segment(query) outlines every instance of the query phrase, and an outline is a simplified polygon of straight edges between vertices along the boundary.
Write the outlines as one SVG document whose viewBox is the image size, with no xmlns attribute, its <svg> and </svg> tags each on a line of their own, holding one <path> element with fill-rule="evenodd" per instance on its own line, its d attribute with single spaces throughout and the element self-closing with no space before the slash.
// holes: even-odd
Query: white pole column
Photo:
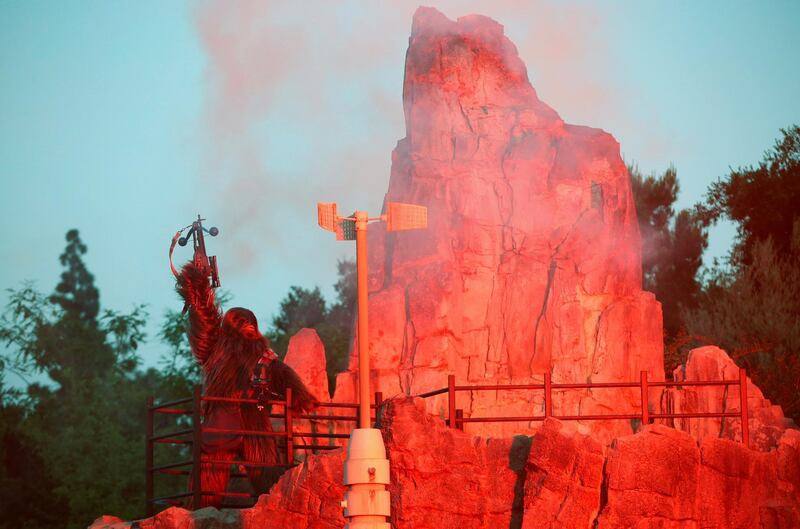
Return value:
<svg viewBox="0 0 800 529">
<path fill-rule="evenodd" d="M 356 212 L 357 277 L 359 377 L 359 427 L 353 430 L 349 439 L 347 457 L 344 466 L 344 483 L 347 488 L 342 505 L 347 522 L 345 529 L 392 529 L 387 520 L 390 515 L 390 495 L 386 487 L 389 483 L 389 464 L 380 430 L 370 427 L 369 358 L 367 266 L 367 230 L 368 216 L 366 212 Z"/>
</svg>

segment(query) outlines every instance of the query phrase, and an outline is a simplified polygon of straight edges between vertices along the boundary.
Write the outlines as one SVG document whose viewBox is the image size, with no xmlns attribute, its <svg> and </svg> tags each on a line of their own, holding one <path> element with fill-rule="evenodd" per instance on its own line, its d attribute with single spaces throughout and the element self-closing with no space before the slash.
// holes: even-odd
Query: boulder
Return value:
<svg viewBox="0 0 800 529">
<path fill-rule="evenodd" d="M 444 426 L 443 422 L 429 415 L 420 399 L 397 399 L 389 402 L 382 420 L 382 428 L 390 462 L 391 482 L 389 489 L 393 496 L 391 521 L 394 528 L 441 529 L 489 529 L 497 527 L 508 527 L 512 514 L 512 504 L 522 488 L 521 476 L 512 467 L 511 459 L 517 459 L 516 466 L 524 466 L 527 450 L 517 450 L 513 439 L 482 439 Z"/>
<path fill-rule="evenodd" d="M 606 503 L 599 518 L 598 529 L 645 527 L 682 528 L 697 528 L 695 507 L 700 473 L 700 454 L 696 441 L 686 434 L 662 425 L 648 425 L 638 434 L 617 439 L 611 445 L 606 463 L 605 476 L 605 489 Z"/>
<path fill-rule="evenodd" d="M 103 515 L 98 518 L 90 525 L 88 529 L 128 529 L 131 523 L 123 521 L 123 520 L 115 516 Z"/>
<path fill-rule="evenodd" d="M 241 511 L 242 524 L 239 526 L 245 528 L 306 529 L 339 529 L 345 525 L 340 504 L 344 494 L 343 475 L 344 449 L 337 450 L 317 455 L 309 455 L 303 463 L 284 474 L 268 495 L 262 495 L 254 507 Z"/>
<path fill-rule="evenodd" d="M 324 346 L 316 331 L 311 328 L 303 328 L 291 337 L 289 343 L 284 361 L 289 366 L 297 373 L 311 393 L 321 402 L 326 402 L 330 400 L 326 367 L 326 359 Z"/>
<path fill-rule="evenodd" d="M 739 385 L 726 386 L 679 386 L 665 390 L 661 399 L 662 410 L 667 413 L 741 412 Z M 748 422 L 751 446 L 759 450 L 766 451 L 776 447 L 781 436 L 791 421 L 785 418 L 780 407 L 766 399 L 758 387 L 747 378 Z M 675 381 L 714 381 L 739 379 L 739 368 L 725 351 L 715 346 L 706 346 L 690 350 L 686 364 L 677 368 L 673 375 Z M 730 417 L 726 418 L 685 418 L 662 421 L 666 424 L 690 433 L 695 439 L 720 438 L 742 441 L 741 419 Z"/>
<path fill-rule="evenodd" d="M 590 437 L 566 432 L 563 423 L 554 419 L 547 419 L 533 437 L 529 455 L 524 470 L 524 498 L 521 529 L 590 527 L 599 512 L 605 455 L 604 447 Z"/>
</svg>

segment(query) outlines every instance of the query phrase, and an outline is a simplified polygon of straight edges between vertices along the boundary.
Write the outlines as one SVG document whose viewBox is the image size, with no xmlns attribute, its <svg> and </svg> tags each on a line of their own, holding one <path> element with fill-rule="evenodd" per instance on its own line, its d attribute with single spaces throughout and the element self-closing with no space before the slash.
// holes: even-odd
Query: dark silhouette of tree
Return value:
<svg viewBox="0 0 800 529">
<path fill-rule="evenodd" d="M 280 303 L 280 311 L 273 319 L 270 337 L 273 349 L 282 359 L 286 355 L 289 341 L 293 335 L 303 328 L 316 328 L 326 321 L 326 303 L 318 287 L 307 289 L 297 286 L 291 286 L 286 296 Z"/>
<path fill-rule="evenodd" d="M 749 263 L 752 258 L 754 245 L 759 241 L 771 240 L 778 255 L 789 255 L 791 248 L 794 223 L 800 209 L 800 126 L 794 125 L 786 129 L 781 129 L 782 138 L 778 139 L 772 149 L 766 152 L 762 161 L 756 165 L 737 169 L 710 186 L 702 212 L 707 223 L 715 222 L 722 218 L 731 220 L 737 225 L 738 239 L 732 254 L 731 264 Z"/>
<path fill-rule="evenodd" d="M 335 390 L 335 378 L 338 373 L 346 371 L 351 340 L 351 333 L 355 316 L 357 293 L 356 263 L 351 260 L 342 260 L 337 263 L 338 280 L 334 286 L 337 296 L 336 302 L 327 311 L 326 323 L 319 332 L 325 346 L 328 378 L 331 391 Z"/>
<path fill-rule="evenodd" d="M 712 343 L 718 343 L 728 351 L 740 366 L 744 366 L 768 398 L 782 406 L 786 415 L 800 422 L 800 287 L 800 157 L 800 126 L 781 129 L 782 136 L 756 167 L 739 168 L 710 186 L 706 202 L 700 209 L 705 222 L 716 222 L 721 219 L 731 220 L 737 225 L 738 237 L 727 261 L 709 270 L 697 307 L 686 311 L 684 316 L 690 335 L 703 337 Z"/>
<path fill-rule="evenodd" d="M 67 246 L 60 257 L 60 262 L 65 269 L 61 275 L 61 280 L 56 288 L 56 292 L 50 296 L 51 301 L 60 306 L 64 311 L 64 316 L 78 319 L 88 323 L 96 322 L 99 312 L 99 293 L 94 284 L 94 278 L 85 266 L 82 257 L 86 252 L 87 248 L 80 238 L 78 230 L 73 229 L 66 233 Z"/>
<path fill-rule="evenodd" d="M 331 391 L 335 388 L 335 375 L 346 369 L 356 300 L 356 270 L 355 261 L 343 260 L 337 263 L 338 280 L 334 286 L 338 299 L 329 306 L 317 287 L 311 290 L 296 286 L 292 286 L 286 296 L 281 302 L 279 314 L 273 318 L 273 324 L 269 334 L 274 349 L 280 357 L 284 357 L 287 351 L 289 339 L 302 328 L 308 327 L 316 330 L 325 347 L 328 378 Z"/>
<path fill-rule="evenodd" d="M 679 185 L 675 168 L 671 166 L 661 175 L 652 174 L 644 177 L 636 166 L 629 166 L 629 170 L 642 240 L 643 288 L 654 293 L 662 305 L 664 321 L 665 341 L 670 343 L 685 327 L 680 311 L 696 307 L 700 286 L 697 273 L 702 265 L 702 254 L 707 245 L 707 233 L 701 218 L 693 210 L 682 210 L 676 213 L 673 207 L 679 192 Z"/>
<path fill-rule="evenodd" d="M 118 512 L 130 517 L 139 515 L 143 498 L 143 477 L 141 469 L 143 415 L 140 411 L 146 394 L 153 392 L 152 381 L 135 370 L 138 360 L 136 349 L 142 340 L 146 313 L 141 305 L 127 314 L 106 310 L 101 313 L 98 292 L 82 258 L 87 250 L 75 229 L 67 233 L 67 246 L 60 260 L 65 269 L 55 292 L 50 296 L 41 295 L 30 284 L 10 293 L 10 301 L 0 322 L 0 341 L 11 349 L 2 356 L 0 378 L 10 369 L 21 375 L 46 374 L 50 381 L 30 383 L 15 399 L 10 392 L 3 392 L 0 413 L 13 419 L 10 429 L 4 432 L 6 447 L 12 447 L 28 460 L 30 467 L 24 470 L 10 460 L 4 465 L 4 483 L 0 493 L 13 495 L 16 489 L 24 491 L 31 472 L 40 474 L 39 502 L 46 501 L 50 509 L 40 517 L 40 527 L 85 527 L 101 512 Z M 15 508 L 4 513 L 4 521 L 11 527 L 29 526 L 32 506 L 4 496 L 0 498 L 0 504 Z"/>
</svg>

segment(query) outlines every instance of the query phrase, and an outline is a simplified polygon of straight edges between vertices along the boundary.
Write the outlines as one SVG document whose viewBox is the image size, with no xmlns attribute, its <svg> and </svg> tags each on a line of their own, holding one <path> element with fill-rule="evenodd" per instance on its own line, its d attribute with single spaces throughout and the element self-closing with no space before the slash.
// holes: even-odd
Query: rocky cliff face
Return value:
<svg viewBox="0 0 800 529">
<path fill-rule="evenodd" d="M 521 436 L 503 439 L 480 438 L 449 428 L 426 412 L 420 399 L 404 398 L 388 403 L 380 423 L 391 463 L 392 525 L 395 529 L 448 529 L 541 528 L 598 529 L 659 528 L 791 529 L 800 527 L 800 432 L 791 429 L 782 434 L 775 449 L 766 453 L 747 449 L 737 442 L 707 436 L 699 445 L 689 434 L 661 425 L 648 425 L 639 433 L 618 438 L 607 448 L 589 436 L 569 432 L 563 423 L 551 418 L 531 437 Z M 203 509 L 193 512 L 173 507 L 149 519 L 135 522 L 138 529 L 211 529 L 226 528 L 337 529 L 345 526 L 341 511 L 344 450 L 308 457 L 304 463 L 286 473 L 268 495 L 262 496 L 255 507 L 238 511 Z M 90 529 L 134 529 L 133 523 L 102 516 Z"/>
<path fill-rule="evenodd" d="M 638 380 L 640 370 L 648 371 L 652 379 L 663 379 L 661 310 L 653 295 L 641 290 L 640 238 L 628 175 L 615 138 L 599 129 L 565 124 L 555 111 L 539 100 L 515 48 L 499 24 L 484 16 L 466 16 L 454 23 L 434 9 L 421 8 L 415 13 L 405 67 L 404 102 L 407 135 L 394 149 L 387 201 L 418 203 L 429 208 L 429 227 L 425 231 L 388 234 L 376 224 L 369 235 L 370 283 L 370 337 L 374 387 L 386 396 L 415 394 L 446 385 L 446 375 L 454 373 L 459 383 L 541 383 L 543 372 L 551 371 L 554 382 Z M 639 406 L 636 392 L 605 390 L 601 392 L 571 392 L 555 399 L 555 414 L 593 413 L 612 408 L 623 414 Z M 511 416 L 543 412 L 542 398 L 510 393 L 482 392 L 464 396 L 465 416 L 481 416 L 501 410 Z M 352 400 L 355 392 L 355 351 L 351 356 L 352 370 L 338 377 L 336 400 Z M 606 438 L 631 431 L 630 425 L 586 424 L 607 433 Z M 487 426 L 472 426 L 473 432 L 502 433 Z M 509 425 L 506 434 L 526 426 Z M 432 403 L 431 412 L 442 406 L 442 401 Z"/>
</svg>

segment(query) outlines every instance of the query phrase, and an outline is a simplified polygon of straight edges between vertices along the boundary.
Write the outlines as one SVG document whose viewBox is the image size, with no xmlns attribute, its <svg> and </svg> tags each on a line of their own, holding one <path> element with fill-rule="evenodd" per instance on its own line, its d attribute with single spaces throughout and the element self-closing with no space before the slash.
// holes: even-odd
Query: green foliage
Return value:
<svg viewBox="0 0 800 529">
<path fill-rule="evenodd" d="M 660 176 L 653 174 L 644 177 L 636 166 L 629 166 L 629 170 L 642 240 L 643 289 L 653 292 L 662 304 L 664 321 L 665 339 L 668 343 L 679 335 L 685 326 L 680 311 L 696 307 L 700 286 L 697 273 L 702 264 L 702 254 L 707 245 L 707 233 L 702 220 L 696 212 L 683 209 L 676 214 L 673 207 L 679 191 L 676 169 L 671 166 Z"/>
<path fill-rule="evenodd" d="M 99 312 L 99 293 L 94 284 L 93 275 L 89 273 L 82 259 L 87 250 L 79 236 L 78 230 L 73 229 L 66 233 L 67 246 L 60 257 L 60 262 L 65 269 L 61 275 L 61 280 L 50 300 L 62 308 L 67 316 L 90 322 L 95 321 Z"/>
<path fill-rule="evenodd" d="M 754 381 L 772 401 L 781 404 L 786 415 L 800 422 L 800 326 L 798 319 L 800 306 L 800 222 L 795 222 L 795 244 L 787 255 L 780 255 L 772 241 L 756 241 L 750 249 L 749 262 L 734 269 L 717 268 L 711 271 L 698 308 L 687 312 L 685 316 L 691 335 L 708 337 L 728 351 L 740 366 L 746 367 Z"/>
<path fill-rule="evenodd" d="M 168 353 L 159 359 L 160 373 L 163 378 L 162 384 L 167 392 L 162 398 L 176 398 L 190 395 L 194 385 L 201 383 L 202 377 L 200 366 L 194 359 L 189 343 L 187 331 L 188 327 L 188 318 L 186 314 L 176 310 L 166 310 L 159 333 L 160 340 L 168 346 Z"/>
<path fill-rule="evenodd" d="M 706 222 L 715 222 L 721 218 L 726 218 L 736 223 L 738 230 L 738 240 L 733 252 L 732 263 L 749 262 L 753 254 L 753 248 L 756 243 L 770 238 L 778 255 L 787 255 L 790 251 L 793 225 L 800 207 L 800 127 L 796 125 L 781 130 L 782 138 L 777 140 L 772 150 L 765 153 L 764 158 L 756 167 L 739 168 L 710 186 L 702 211 Z"/>
<path fill-rule="evenodd" d="M 800 278 L 800 141 L 800 127 L 794 126 L 781 131 L 783 136 L 756 167 L 739 168 L 712 185 L 700 210 L 705 222 L 715 222 L 721 219 L 731 220 L 737 225 L 738 237 L 727 262 L 709 270 L 697 307 L 685 312 L 689 336 L 720 345 L 730 352 L 739 365 L 744 366 L 768 398 L 783 407 L 785 413 L 800 422 Z"/>
<path fill-rule="evenodd" d="M 0 377 L 8 370 L 23 376 L 46 373 L 49 383 L 29 383 L 24 394 L 4 389 L 0 412 L 4 416 L 3 443 L 4 459 L 0 503 L 7 507 L 2 520 L 10 527 L 31 526 L 34 522 L 40 527 L 85 527 L 100 513 L 113 512 L 132 517 L 140 514 L 143 501 L 143 405 L 146 395 L 154 390 L 153 381 L 135 370 L 138 363 L 137 348 L 144 338 L 143 328 L 147 315 L 143 306 L 137 306 L 129 314 L 100 309 L 98 291 L 81 257 L 87 251 L 76 230 L 67 233 L 67 247 L 60 260 L 66 268 L 54 295 L 44 296 L 30 284 L 10 293 L 10 301 L 0 321 L 0 340 L 11 350 L 2 357 Z"/>
<path fill-rule="evenodd" d="M 354 261 L 342 260 L 337 265 L 338 279 L 334 287 L 337 294 L 336 302 L 328 306 L 318 287 L 310 290 L 293 285 L 286 296 L 281 302 L 279 314 L 273 318 L 273 325 L 269 335 L 273 348 L 280 357 L 284 357 L 287 351 L 289 341 L 294 334 L 303 328 L 314 328 L 325 346 L 327 370 L 330 391 L 335 389 L 335 375 L 346 369 L 350 340 L 350 330 L 353 322 L 356 299 L 356 266 Z"/>
<path fill-rule="evenodd" d="M 49 492 L 55 488 L 57 483 L 34 442 L 25 430 L 28 407 L 8 401 L 5 397 L 0 405 L 0 461 L 4 462 L 0 468 L 0 501 L 3 505 L 0 509 L 0 529 L 15 529 L 19 527 L 59 527 L 62 523 L 61 515 L 67 510 L 63 497 L 50 496 Z"/>
<path fill-rule="evenodd" d="M 281 358 L 285 356 L 290 338 L 302 328 L 316 328 L 326 320 L 326 303 L 318 287 L 311 290 L 296 286 L 291 286 L 285 298 L 281 301 L 279 314 L 273 318 L 270 340 L 274 349 Z"/>
<path fill-rule="evenodd" d="M 159 369 L 140 370 L 137 349 L 145 339 L 144 326 L 148 316 L 144 306 L 135 306 L 129 313 L 101 309 L 98 290 L 82 259 L 87 249 L 76 230 L 69 231 L 61 262 L 65 268 L 54 294 L 47 296 L 30 283 L 9 292 L 9 301 L 0 319 L 0 342 L 7 347 L 0 356 L 0 506 L 0 529 L 15 527 L 66 528 L 85 527 L 101 513 L 110 513 L 130 519 L 141 516 L 144 503 L 144 480 L 143 463 L 146 396 L 156 394 L 161 400 L 185 397 L 202 376 L 188 344 L 186 315 L 178 311 L 166 311 L 158 336 L 167 347 Z M 336 289 L 338 301 L 328 307 L 318 290 L 292 289 L 285 300 L 273 333 L 279 346 L 303 326 L 316 327 L 325 344 L 331 368 L 344 369 L 355 297 L 355 264 L 341 261 Z M 185 476 L 167 476 L 156 483 L 156 495 L 173 493 L 185 487 Z M 186 447 L 164 447 L 156 452 L 156 464 L 187 459 Z M 157 417 L 156 428 L 177 429 L 185 425 L 186 417 Z M 6 374 L 13 374 L 25 381 L 24 391 L 6 385 Z M 230 297 L 222 293 L 218 298 L 223 305 Z M 178 421 L 170 426 L 160 421 Z"/>
</svg>

